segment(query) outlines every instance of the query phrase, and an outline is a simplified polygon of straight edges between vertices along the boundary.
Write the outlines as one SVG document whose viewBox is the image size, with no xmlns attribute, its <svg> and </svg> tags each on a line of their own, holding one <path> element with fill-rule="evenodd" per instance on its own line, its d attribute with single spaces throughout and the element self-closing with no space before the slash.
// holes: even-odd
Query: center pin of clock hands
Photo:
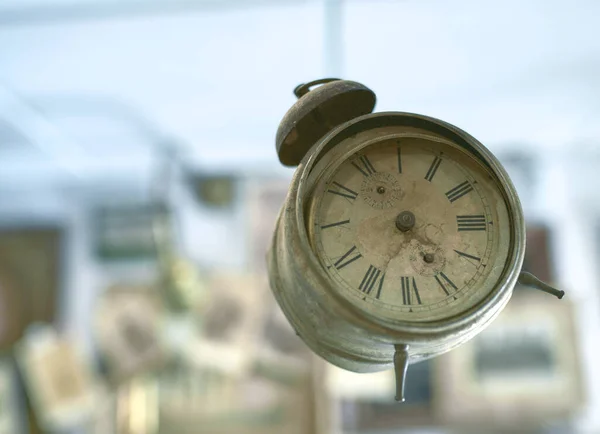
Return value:
<svg viewBox="0 0 600 434">
<path fill-rule="evenodd" d="M 410 211 L 403 211 L 396 217 L 395 224 L 398 229 L 403 232 L 407 232 L 415 227 L 416 220 L 415 215 Z"/>
</svg>

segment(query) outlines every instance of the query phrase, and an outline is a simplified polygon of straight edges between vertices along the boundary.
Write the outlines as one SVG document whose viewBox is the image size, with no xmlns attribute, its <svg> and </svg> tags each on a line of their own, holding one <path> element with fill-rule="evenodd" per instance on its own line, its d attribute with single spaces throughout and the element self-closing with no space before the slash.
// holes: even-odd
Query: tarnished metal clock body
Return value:
<svg viewBox="0 0 600 434">
<path fill-rule="evenodd" d="M 305 87 L 300 99 L 311 97 L 298 107 L 292 108 L 280 126 L 277 143 L 280 159 L 286 165 L 298 164 L 276 226 L 268 260 L 272 292 L 298 334 L 315 353 L 339 367 L 358 372 L 380 371 L 395 366 L 398 386 L 397 399 L 403 400 L 403 384 L 408 364 L 446 352 L 473 337 L 498 315 L 510 298 L 518 279 L 559 296 L 563 295 L 521 271 L 525 248 L 525 226 L 519 198 L 506 172 L 489 150 L 467 133 L 443 121 L 420 115 L 400 112 L 370 113 L 376 99 L 366 87 L 354 82 L 332 81 L 309 93 Z"/>
</svg>

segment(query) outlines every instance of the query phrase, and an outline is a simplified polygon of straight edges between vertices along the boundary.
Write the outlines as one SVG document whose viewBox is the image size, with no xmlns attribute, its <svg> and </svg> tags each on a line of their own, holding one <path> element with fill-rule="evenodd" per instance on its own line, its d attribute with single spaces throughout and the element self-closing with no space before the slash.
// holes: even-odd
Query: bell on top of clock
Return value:
<svg viewBox="0 0 600 434">
<path fill-rule="evenodd" d="M 525 228 L 520 202 L 510 179 L 494 155 L 474 138 L 451 124 L 426 116 L 401 112 L 372 113 L 376 95 L 362 84 L 345 80 L 325 79 L 298 86 L 295 91 L 299 99 L 283 118 L 277 132 L 276 145 L 280 161 L 285 165 L 298 166 L 276 226 L 268 260 L 270 282 L 273 293 L 296 332 L 314 352 L 339 367 L 358 372 L 371 372 L 396 367 L 397 400 L 404 400 L 403 386 L 408 364 L 444 353 L 474 337 L 498 315 L 510 298 L 517 281 L 561 297 L 564 293 L 546 285 L 521 269 L 525 247 Z"/>
</svg>

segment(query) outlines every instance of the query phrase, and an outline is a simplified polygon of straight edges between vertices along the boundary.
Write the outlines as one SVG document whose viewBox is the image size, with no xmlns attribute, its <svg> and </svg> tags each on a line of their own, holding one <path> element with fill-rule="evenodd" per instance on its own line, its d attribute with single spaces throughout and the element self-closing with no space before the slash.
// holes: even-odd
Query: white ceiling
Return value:
<svg viewBox="0 0 600 434">
<path fill-rule="evenodd" d="M 294 101 L 291 91 L 297 83 L 332 74 L 366 83 L 378 93 L 378 110 L 413 111 L 439 117 L 463 128 L 493 148 L 521 146 L 559 150 L 580 142 L 597 144 L 600 126 L 596 120 L 600 105 L 600 37 L 596 21 L 600 13 L 600 3 L 591 0 L 570 2 L 545 0 L 492 2 L 427 0 L 340 2 L 342 14 L 337 21 L 325 13 L 325 1 L 302 2 L 254 2 L 241 8 L 242 2 L 230 2 L 231 8 L 189 8 L 162 15 L 134 13 L 60 20 L 60 13 L 51 19 L 26 21 L 39 6 L 11 1 L 0 7 L 0 83 L 7 98 L 0 99 L 0 113 L 2 119 L 0 157 L 11 162 L 0 178 L 46 183 L 102 179 L 129 179 L 154 166 L 156 141 L 175 143 L 187 163 L 208 170 L 234 169 L 280 171 L 274 151 L 274 135 L 280 118 Z M 324 48 L 337 40 L 341 43 L 334 62 Z M 61 1 L 59 11 L 68 12 L 69 2 Z M 26 136 L 31 146 L 15 147 Z M 18 127 L 6 128 L 7 119 Z"/>
</svg>

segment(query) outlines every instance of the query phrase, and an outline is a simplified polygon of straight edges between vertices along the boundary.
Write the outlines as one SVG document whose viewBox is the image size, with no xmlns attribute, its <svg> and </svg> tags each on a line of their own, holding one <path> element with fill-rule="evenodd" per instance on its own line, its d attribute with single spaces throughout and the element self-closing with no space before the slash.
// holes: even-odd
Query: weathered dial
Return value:
<svg viewBox="0 0 600 434">
<path fill-rule="evenodd" d="M 443 319 L 463 312 L 479 303 L 492 291 L 503 271 L 509 251 L 510 239 L 510 222 L 505 202 L 497 181 L 485 167 L 463 149 L 439 138 L 414 135 L 386 139 L 361 149 L 345 161 L 333 165 L 317 184 L 310 230 L 312 245 L 325 270 L 335 282 L 340 294 L 359 307 L 377 316 L 404 321 L 429 321 Z"/>
</svg>

